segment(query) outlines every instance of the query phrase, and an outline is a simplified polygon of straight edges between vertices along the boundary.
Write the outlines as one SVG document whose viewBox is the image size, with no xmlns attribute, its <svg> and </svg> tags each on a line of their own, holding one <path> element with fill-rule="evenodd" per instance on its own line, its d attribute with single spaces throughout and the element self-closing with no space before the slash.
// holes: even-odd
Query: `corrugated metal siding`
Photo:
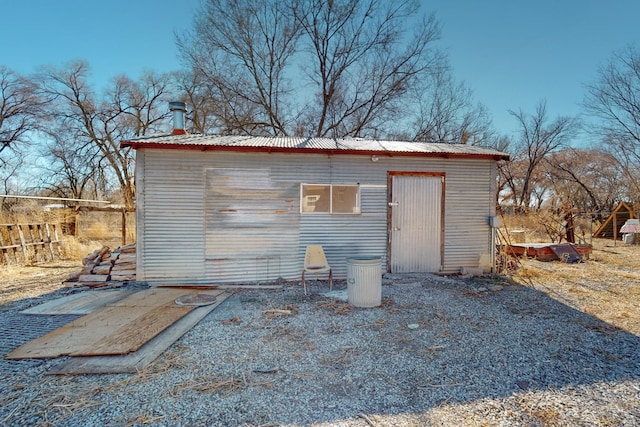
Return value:
<svg viewBox="0 0 640 427">
<path fill-rule="evenodd" d="M 317 244 L 323 245 L 327 259 L 333 270 L 334 277 L 340 279 L 346 278 L 346 259 L 355 256 L 377 256 L 382 258 L 382 265 L 386 267 L 387 228 L 386 223 L 386 186 L 375 187 L 361 186 L 361 215 L 300 215 L 300 239 L 299 258 L 303 259 L 306 246 Z"/>
<path fill-rule="evenodd" d="M 144 256 L 146 250 L 145 241 L 144 223 L 146 211 L 145 206 L 145 187 L 144 183 L 145 169 L 145 150 L 137 150 L 136 152 L 135 175 L 134 173 L 136 188 L 136 274 L 137 280 L 144 281 L 146 274 Z"/>
<path fill-rule="evenodd" d="M 465 160 L 454 163 L 453 173 L 447 175 L 445 207 L 445 263 L 444 270 L 449 271 L 457 271 L 462 266 L 477 266 L 480 254 L 490 252 L 490 230 L 487 218 L 495 213 L 495 195 L 492 190 L 495 179 L 491 161 L 471 161 Z"/>
<path fill-rule="evenodd" d="M 270 169 L 222 168 L 223 169 L 206 169 L 206 279 L 230 282 L 257 281 L 272 281 L 282 277 L 293 277 L 299 272 L 298 253 L 298 221 L 299 215 L 298 190 L 299 186 L 289 182 L 272 180 Z"/>
<path fill-rule="evenodd" d="M 338 279 L 346 277 L 346 258 L 358 255 L 381 256 L 386 269 L 387 223 L 387 171 L 442 172 L 446 173 L 443 272 L 457 272 L 461 266 L 476 266 L 480 253 L 488 253 L 490 232 L 486 218 L 495 212 L 494 194 L 495 164 L 492 160 L 382 157 L 374 164 L 369 156 L 347 156 L 219 152 L 203 152 L 168 150 L 144 150 L 144 166 L 143 191 L 138 194 L 138 203 L 145 211 L 138 217 L 139 231 L 138 243 L 145 279 L 151 282 L 175 281 L 208 283 L 253 282 L 282 278 L 299 281 L 305 247 L 310 244 L 322 244 Z M 361 184 L 361 215 L 299 215 L 299 186 L 302 182 Z M 240 169 L 256 171 L 246 183 L 255 181 L 259 175 L 268 172 L 269 187 L 263 198 L 255 188 L 243 187 L 242 173 L 232 178 L 243 189 L 227 200 L 228 195 L 213 183 L 214 171 Z M 253 212 L 247 216 L 232 212 L 243 206 Z M 225 222 L 228 226 L 216 226 L 217 221 Z M 264 227 L 255 225 L 261 217 Z M 271 227 L 280 231 L 274 234 L 268 231 Z M 238 232 L 244 237 L 237 241 Z"/>
<path fill-rule="evenodd" d="M 196 282 L 204 276 L 204 191 L 203 171 L 201 167 L 193 167 L 197 162 L 197 153 L 182 153 L 178 156 L 174 153 L 155 151 L 148 151 L 144 153 L 143 201 L 138 193 L 138 204 L 142 203 L 144 207 L 142 222 L 137 223 L 144 233 L 141 257 L 144 270 L 144 280 L 156 283 L 167 283 L 178 281 L 183 283 Z"/>
</svg>

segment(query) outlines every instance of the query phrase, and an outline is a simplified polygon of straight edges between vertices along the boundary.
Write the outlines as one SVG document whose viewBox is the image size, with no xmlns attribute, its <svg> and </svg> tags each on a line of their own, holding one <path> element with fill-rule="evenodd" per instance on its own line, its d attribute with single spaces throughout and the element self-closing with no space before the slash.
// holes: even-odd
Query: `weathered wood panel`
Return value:
<svg viewBox="0 0 640 427">
<path fill-rule="evenodd" d="M 118 289 L 118 290 L 85 291 L 56 299 L 22 311 L 23 314 L 46 315 L 76 314 L 79 315 L 89 314 L 97 309 L 112 303 L 125 297 L 131 294 L 131 290 Z"/>
<path fill-rule="evenodd" d="M 210 305 L 196 308 L 177 321 L 160 334 L 145 344 L 141 348 L 134 352 L 122 355 L 72 357 L 47 371 L 46 374 L 53 375 L 90 374 L 137 373 L 144 369 L 184 334 L 229 297 L 232 293 L 226 292 L 217 296 L 216 302 Z"/>
<path fill-rule="evenodd" d="M 218 290 L 204 291 L 165 288 L 142 291 L 86 315 L 37 339 L 24 344 L 8 354 L 6 359 L 47 358 L 59 357 L 63 355 L 86 356 L 91 355 L 124 354 L 134 351 L 193 309 L 193 307 L 175 306 L 173 301 L 179 296 L 196 292 L 213 293 L 215 296 L 223 292 Z"/>
<path fill-rule="evenodd" d="M 0 224 L 0 262 L 7 264 L 15 263 L 20 264 L 24 264 L 34 262 L 44 262 L 53 260 L 61 256 L 60 249 L 61 242 L 58 232 L 59 226 L 55 224 L 42 223 L 44 224 Z"/>
</svg>

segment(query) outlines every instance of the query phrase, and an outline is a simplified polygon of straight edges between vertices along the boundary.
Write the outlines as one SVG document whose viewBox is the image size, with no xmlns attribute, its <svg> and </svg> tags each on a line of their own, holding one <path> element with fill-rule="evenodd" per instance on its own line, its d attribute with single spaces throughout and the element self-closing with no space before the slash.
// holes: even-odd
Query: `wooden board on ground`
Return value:
<svg viewBox="0 0 640 427">
<path fill-rule="evenodd" d="M 117 282 L 118 281 L 135 281 L 136 277 L 135 274 L 124 275 L 122 274 L 112 274 L 111 277 L 111 281 Z"/>
<path fill-rule="evenodd" d="M 31 308 L 21 311 L 22 314 L 45 315 L 55 315 L 74 314 L 81 315 L 88 314 L 99 308 L 115 302 L 133 293 L 133 290 L 117 289 L 119 290 L 86 291 L 73 294 L 47 302 Z"/>
<path fill-rule="evenodd" d="M 105 282 L 107 281 L 109 277 L 108 275 L 88 274 L 84 274 L 79 276 L 78 281 L 81 282 Z"/>
<path fill-rule="evenodd" d="M 94 267 L 91 272 L 92 274 L 101 275 L 109 275 L 112 269 L 112 267 L 111 263 L 107 263 L 105 264 L 101 264 Z"/>
<path fill-rule="evenodd" d="M 124 355 L 106 356 L 72 357 L 51 368 L 46 374 L 51 375 L 113 374 L 122 373 L 135 373 L 144 369 L 176 341 L 224 301 L 233 294 L 224 292 L 217 296 L 216 302 L 210 305 L 196 308 L 170 326 L 160 334 L 148 342 L 135 352 Z"/>
<path fill-rule="evenodd" d="M 122 354 L 133 352 L 193 309 L 193 307 L 181 307 L 173 304 L 177 297 L 197 291 L 186 289 L 151 289 L 138 292 L 86 315 L 41 337 L 27 343 L 10 352 L 5 359 L 48 358 L 58 357 L 63 355 L 84 356 Z M 223 291 L 208 291 L 218 294 Z"/>
<path fill-rule="evenodd" d="M 177 288 L 151 288 L 134 294 L 125 299 L 119 300 L 110 305 L 117 306 L 144 307 L 155 307 L 161 305 L 173 305 L 175 299 L 183 295 L 195 293 L 199 293 L 197 290 L 186 288 Z M 217 295 L 222 291 L 216 290 L 205 292 L 213 295 Z"/>
</svg>

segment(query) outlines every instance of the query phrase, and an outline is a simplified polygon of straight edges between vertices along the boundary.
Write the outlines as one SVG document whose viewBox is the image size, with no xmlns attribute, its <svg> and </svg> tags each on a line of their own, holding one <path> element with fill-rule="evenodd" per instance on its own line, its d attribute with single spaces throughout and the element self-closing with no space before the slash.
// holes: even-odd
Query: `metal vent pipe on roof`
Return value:
<svg viewBox="0 0 640 427">
<path fill-rule="evenodd" d="M 186 103 L 178 101 L 174 101 L 169 103 L 169 108 L 173 115 L 173 129 L 172 134 L 177 135 L 186 134 L 185 125 L 185 121 Z"/>
</svg>

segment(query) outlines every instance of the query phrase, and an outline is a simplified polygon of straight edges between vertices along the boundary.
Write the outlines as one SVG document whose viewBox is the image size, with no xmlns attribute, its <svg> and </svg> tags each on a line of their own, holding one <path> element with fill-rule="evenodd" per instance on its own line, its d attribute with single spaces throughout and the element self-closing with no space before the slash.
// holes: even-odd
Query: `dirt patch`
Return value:
<svg viewBox="0 0 640 427">
<path fill-rule="evenodd" d="M 23 299 L 37 297 L 57 290 L 63 287 L 62 283 L 70 274 L 79 270 L 82 266 L 80 262 L 75 260 L 71 261 L 54 261 L 49 263 L 30 266 L 3 266 L 0 270 L 0 304 L 6 304 L 6 303 Z"/>
</svg>

